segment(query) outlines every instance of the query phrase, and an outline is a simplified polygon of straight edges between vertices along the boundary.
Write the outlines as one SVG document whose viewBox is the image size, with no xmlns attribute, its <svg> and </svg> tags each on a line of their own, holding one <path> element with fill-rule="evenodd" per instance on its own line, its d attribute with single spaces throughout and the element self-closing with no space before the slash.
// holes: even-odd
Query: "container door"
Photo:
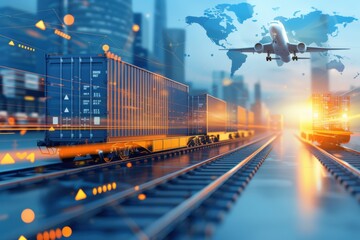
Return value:
<svg viewBox="0 0 360 240">
<path fill-rule="evenodd" d="M 107 131 L 106 129 L 107 125 L 107 97 L 106 99 L 107 86 L 106 75 L 107 65 L 106 58 L 100 57 L 49 57 L 47 63 L 47 122 L 53 129 L 48 132 L 48 138 L 53 141 L 62 142 L 67 145 L 82 143 L 89 143 L 106 141 Z"/>
</svg>

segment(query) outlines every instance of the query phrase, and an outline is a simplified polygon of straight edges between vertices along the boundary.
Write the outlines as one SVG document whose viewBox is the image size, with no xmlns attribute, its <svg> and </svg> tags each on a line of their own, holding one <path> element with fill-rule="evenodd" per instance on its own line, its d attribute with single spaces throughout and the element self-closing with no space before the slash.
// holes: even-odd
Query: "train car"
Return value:
<svg viewBox="0 0 360 240">
<path fill-rule="evenodd" d="M 348 143 L 352 134 L 349 127 L 349 122 L 350 96 L 340 96 L 328 93 L 324 93 L 322 94 L 313 94 L 308 104 L 308 110 L 301 120 L 300 127 L 300 136 L 304 139 L 311 142 L 317 142 L 320 144 L 336 144 L 336 145 Z"/>
<path fill-rule="evenodd" d="M 253 112 L 248 111 L 247 109 L 240 106 L 237 106 L 237 128 L 241 137 L 247 137 L 255 134 L 254 130 L 252 130 L 254 123 L 254 116 Z"/>
<path fill-rule="evenodd" d="M 196 146 L 238 137 L 237 132 L 227 132 L 227 113 L 226 102 L 208 95 L 189 97 L 189 90 L 188 86 L 140 68 L 122 61 L 120 57 L 109 53 L 95 56 L 46 56 L 45 105 L 46 112 L 45 122 L 48 129 L 45 134 L 45 139 L 37 143 L 43 153 L 59 153 L 60 158 L 64 161 L 72 161 L 75 157 L 89 155 L 107 162 L 116 159 L 126 159 L 130 157 L 179 148 Z"/>
<path fill-rule="evenodd" d="M 175 141 L 180 145 L 186 145 L 183 140 L 175 137 L 188 135 L 188 86 L 179 83 L 124 62 L 112 54 L 95 56 L 47 56 L 46 63 L 46 123 L 49 127 L 44 140 L 39 142 L 39 146 L 59 148 L 60 157 L 64 160 L 71 160 L 75 151 L 78 156 L 88 154 L 95 155 L 102 151 L 105 155 L 104 159 L 110 159 L 117 156 L 126 156 L 132 147 L 126 147 L 119 142 L 124 142 L 136 144 L 140 143 L 148 151 L 167 149 L 175 146 Z M 165 141 L 168 137 L 173 140 Z"/>
</svg>

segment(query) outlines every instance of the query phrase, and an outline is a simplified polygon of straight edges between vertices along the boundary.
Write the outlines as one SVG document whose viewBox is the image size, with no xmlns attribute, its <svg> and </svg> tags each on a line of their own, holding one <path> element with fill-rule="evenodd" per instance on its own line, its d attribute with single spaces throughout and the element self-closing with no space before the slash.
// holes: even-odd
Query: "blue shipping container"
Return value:
<svg viewBox="0 0 360 240">
<path fill-rule="evenodd" d="M 46 99 L 46 122 L 50 129 L 46 133 L 45 146 L 73 145 L 87 143 L 100 143 L 112 141 L 120 141 L 126 137 L 188 135 L 188 86 L 179 83 L 124 62 L 118 58 L 112 59 L 102 55 L 97 56 L 47 56 L 45 89 Z"/>
</svg>

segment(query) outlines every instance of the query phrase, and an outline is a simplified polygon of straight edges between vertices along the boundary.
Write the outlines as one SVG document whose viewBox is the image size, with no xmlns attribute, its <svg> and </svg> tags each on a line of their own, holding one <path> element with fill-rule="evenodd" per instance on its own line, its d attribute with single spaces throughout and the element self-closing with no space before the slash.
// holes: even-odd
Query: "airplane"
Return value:
<svg viewBox="0 0 360 240">
<path fill-rule="evenodd" d="M 293 61 L 297 61 L 300 59 L 309 59 L 311 58 L 299 57 L 296 55 L 297 53 L 314 52 L 322 52 L 332 50 L 349 50 L 349 48 L 338 48 L 316 47 L 308 47 L 305 43 L 301 42 L 296 44 L 292 43 L 289 43 L 288 37 L 286 33 L 284 25 L 279 21 L 271 21 L 270 24 L 269 31 L 273 42 L 264 44 L 260 43 L 256 43 L 254 47 L 245 48 L 241 48 L 219 49 L 221 50 L 225 50 L 242 52 L 259 53 L 267 53 L 266 61 L 270 61 L 274 59 L 278 60 L 278 65 L 280 65 L 284 62 L 287 63 L 291 61 L 291 58 Z M 272 59 L 271 54 L 275 54 L 277 57 L 273 58 Z M 292 59 L 289 55 L 293 54 Z"/>
</svg>

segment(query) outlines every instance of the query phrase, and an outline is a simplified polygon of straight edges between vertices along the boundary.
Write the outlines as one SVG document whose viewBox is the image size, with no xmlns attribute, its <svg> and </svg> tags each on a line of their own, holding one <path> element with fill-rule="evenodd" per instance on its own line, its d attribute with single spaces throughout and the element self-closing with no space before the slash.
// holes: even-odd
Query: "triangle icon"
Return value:
<svg viewBox="0 0 360 240">
<path fill-rule="evenodd" d="M 51 132 L 55 131 L 55 129 L 52 125 L 49 129 L 50 133 Z"/>
<path fill-rule="evenodd" d="M 68 95 L 65 95 L 64 100 L 69 100 L 69 99 Z"/>
<path fill-rule="evenodd" d="M 15 46 L 14 42 L 11 40 L 9 43 L 10 46 Z"/>
<path fill-rule="evenodd" d="M 28 240 L 22 235 L 17 239 L 20 240 Z"/>
<path fill-rule="evenodd" d="M 67 107 L 64 111 L 65 113 L 69 113 L 69 111 Z"/>
<path fill-rule="evenodd" d="M 87 198 L 87 196 L 83 190 L 81 189 L 79 189 L 75 197 L 75 200 L 78 201 L 82 200 Z"/>
<path fill-rule="evenodd" d="M 0 162 L 1 165 L 12 164 L 16 163 L 15 162 L 14 160 L 8 152 L 2 159 Z"/>
<path fill-rule="evenodd" d="M 38 21 L 35 25 L 36 27 L 42 30 L 46 30 L 46 28 L 45 24 L 43 20 Z"/>
<path fill-rule="evenodd" d="M 36 154 L 32 153 L 30 154 L 25 158 L 28 160 L 32 163 L 36 162 L 35 161 L 35 155 Z"/>
</svg>

